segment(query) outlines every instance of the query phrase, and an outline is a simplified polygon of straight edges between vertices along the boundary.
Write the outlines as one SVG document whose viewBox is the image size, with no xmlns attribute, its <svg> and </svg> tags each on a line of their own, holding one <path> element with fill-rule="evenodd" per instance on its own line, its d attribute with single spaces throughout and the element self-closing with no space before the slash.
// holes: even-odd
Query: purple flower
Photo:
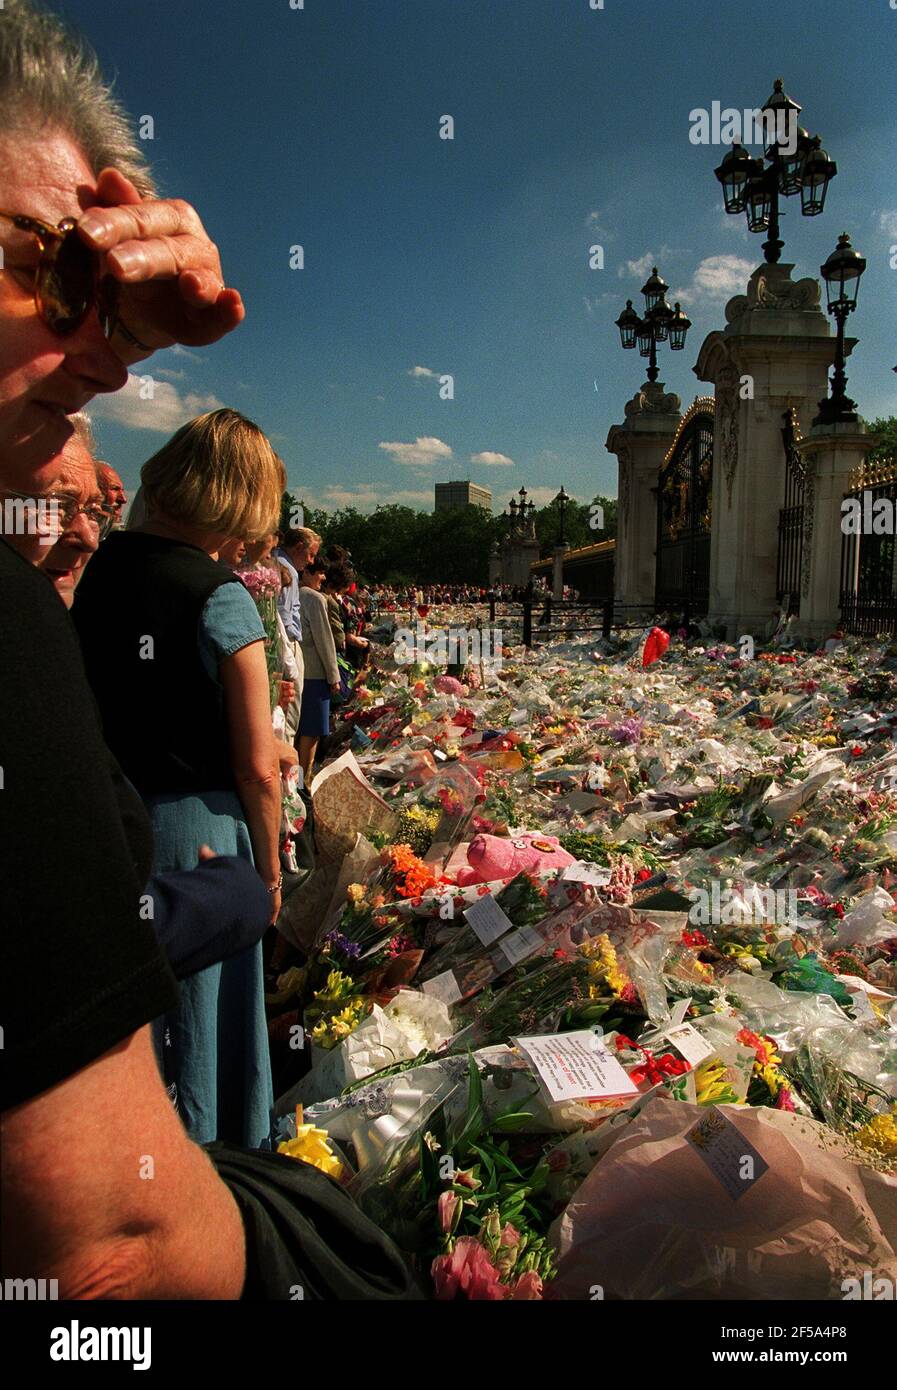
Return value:
<svg viewBox="0 0 897 1390">
<path fill-rule="evenodd" d="M 621 744 L 634 744 L 639 742 L 645 721 L 637 717 L 632 717 L 622 721 L 617 725 L 610 729 L 610 736 L 617 742 Z"/>
<path fill-rule="evenodd" d="M 357 959 L 361 953 L 361 947 L 359 943 L 353 941 L 334 928 L 324 937 L 324 943 L 340 953 L 348 959 Z"/>
</svg>

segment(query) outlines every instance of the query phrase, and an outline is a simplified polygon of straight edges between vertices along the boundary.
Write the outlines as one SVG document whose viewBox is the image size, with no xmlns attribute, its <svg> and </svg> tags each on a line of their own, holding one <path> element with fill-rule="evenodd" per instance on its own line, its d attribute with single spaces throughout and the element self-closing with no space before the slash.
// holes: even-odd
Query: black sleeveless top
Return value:
<svg viewBox="0 0 897 1390">
<path fill-rule="evenodd" d="M 234 788 L 222 687 L 208 675 L 201 660 L 198 633 L 200 617 L 208 598 L 223 584 L 240 582 L 230 570 L 193 545 L 140 532 L 113 532 L 91 560 L 80 583 L 72 612 L 81 642 L 87 674 L 99 706 L 106 741 L 142 797 L 165 792 L 202 792 Z"/>
</svg>

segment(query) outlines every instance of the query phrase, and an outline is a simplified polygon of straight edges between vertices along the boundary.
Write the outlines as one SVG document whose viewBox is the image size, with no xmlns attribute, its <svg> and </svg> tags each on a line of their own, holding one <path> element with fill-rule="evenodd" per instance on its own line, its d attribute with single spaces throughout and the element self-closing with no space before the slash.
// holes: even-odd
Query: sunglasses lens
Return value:
<svg viewBox="0 0 897 1390">
<path fill-rule="evenodd" d="M 95 302 L 96 298 L 97 256 L 81 240 L 75 231 L 70 231 L 46 248 L 42 256 L 38 282 L 38 300 L 41 313 L 50 328 L 59 335 L 69 334 L 79 327 Z"/>
</svg>

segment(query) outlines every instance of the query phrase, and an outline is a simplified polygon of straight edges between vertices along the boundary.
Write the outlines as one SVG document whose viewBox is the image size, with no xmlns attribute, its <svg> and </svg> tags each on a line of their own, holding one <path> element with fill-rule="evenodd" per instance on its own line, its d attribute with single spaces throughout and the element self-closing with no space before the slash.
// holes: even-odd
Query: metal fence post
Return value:
<svg viewBox="0 0 897 1390">
<path fill-rule="evenodd" d="M 532 649 L 532 599 L 528 597 L 523 600 L 523 644 L 528 649 Z"/>
<path fill-rule="evenodd" d="M 605 640 L 609 640 L 611 636 L 613 612 L 613 599 L 605 599 L 603 607 L 602 636 Z"/>
</svg>

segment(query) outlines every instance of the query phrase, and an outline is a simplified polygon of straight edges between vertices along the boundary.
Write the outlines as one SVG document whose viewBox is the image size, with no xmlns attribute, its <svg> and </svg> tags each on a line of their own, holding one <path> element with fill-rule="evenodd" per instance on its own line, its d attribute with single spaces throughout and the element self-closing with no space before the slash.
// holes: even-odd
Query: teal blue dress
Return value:
<svg viewBox="0 0 897 1390">
<path fill-rule="evenodd" d="M 199 1144 L 223 1139 L 250 1148 L 270 1148 L 273 1090 L 264 1006 L 262 948 L 260 944 L 181 983 L 179 1008 L 156 1023 L 154 1035 L 165 1082 L 190 1137 Z M 250 837 L 239 796 L 230 788 L 194 794 L 157 794 L 146 799 L 155 841 L 155 872 L 194 868 L 203 843 L 221 855 L 237 855 L 254 862 Z M 252 598 L 242 585 L 232 583 L 219 587 L 205 604 L 198 628 L 200 656 L 208 673 L 216 680 L 221 659 L 264 637 L 264 629 Z"/>
</svg>

